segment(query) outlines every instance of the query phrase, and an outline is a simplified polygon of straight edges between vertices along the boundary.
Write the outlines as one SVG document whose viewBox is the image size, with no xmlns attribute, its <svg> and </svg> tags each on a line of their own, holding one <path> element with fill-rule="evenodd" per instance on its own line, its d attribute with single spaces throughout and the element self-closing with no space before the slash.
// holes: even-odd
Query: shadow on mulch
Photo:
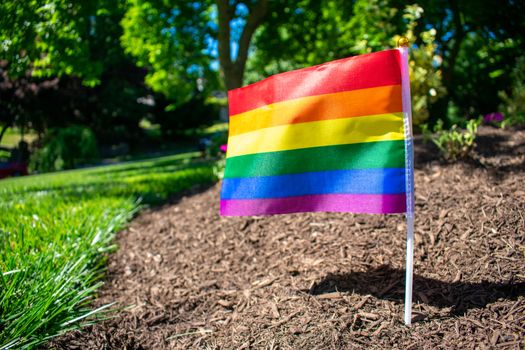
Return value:
<svg viewBox="0 0 525 350">
<path fill-rule="evenodd" d="M 509 174 L 520 172 L 525 172 L 525 145 L 524 130 L 514 128 L 506 130 L 488 126 L 481 126 L 476 137 L 476 146 L 474 152 L 464 159 L 460 159 L 453 162 L 447 161 L 442 158 L 441 153 L 437 146 L 430 141 L 424 141 L 423 135 L 414 135 L 414 143 L 415 169 L 422 170 L 429 165 L 446 166 L 456 163 L 461 163 L 471 169 L 485 169 L 493 180 L 500 181 L 509 176 Z"/>
<path fill-rule="evenodd" d="M 481 308 L 499 299 L 508 300 L 515 300 L 519 297 L 525 295 L 525 283 L 514 283 L 510 281 L 506 283 L 499 283 L 483 282 L 479 283 L 455 282 L 447 282 L 414 274 L 414 301 L 443 308 L 451 307 L 450 315 L 460 315 L 473 308 Z M 405 270 L 392 268 L 386 265 L 364 271 L 359 271 L 342 274 L 329 274 L 307 291 L 310 295 L 319 295 L 336 292 L 351 292 L 364 295 L 372 295 L 380 299 L 404 302 L 404 282 Z"/>
<path fill-rule="evenodd" d="M 525 155 L 525 139 L 519 136 L 524 134 L 523 131 L 515 130 L 511 133 L 501 133 L 501 130 L 487 130 L 485 127 L 476 138 L 476 159 L 471 160 L 474 166 L 488 169 L 491 176 L 500 178 L 504 177 L 513 172 L 521 172 L 525 171 L 525 158 L 522 157 Z M 519 159 L 521 155 L 522 161 L 513 162 L 509 162 L 509 158 Z"/>
</svg>

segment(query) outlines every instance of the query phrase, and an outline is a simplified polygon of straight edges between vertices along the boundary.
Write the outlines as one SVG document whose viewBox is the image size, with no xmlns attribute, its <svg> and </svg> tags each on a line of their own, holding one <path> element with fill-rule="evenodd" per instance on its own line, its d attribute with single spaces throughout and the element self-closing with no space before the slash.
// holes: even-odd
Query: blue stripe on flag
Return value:
<svg viewBox="0 0 525 350">
<path fill-rule="evenodd" d="M 383 169 L 360 169 L 327 171 L 285 175 L 244 178 L 228 178 L 223 180 L 221 195 L 221 199 L 244 199 L 277 198 L 296 196 L 322 194 L 396 194 L 405 193 L 405 168 L 385 168 Z"/>
</svg>

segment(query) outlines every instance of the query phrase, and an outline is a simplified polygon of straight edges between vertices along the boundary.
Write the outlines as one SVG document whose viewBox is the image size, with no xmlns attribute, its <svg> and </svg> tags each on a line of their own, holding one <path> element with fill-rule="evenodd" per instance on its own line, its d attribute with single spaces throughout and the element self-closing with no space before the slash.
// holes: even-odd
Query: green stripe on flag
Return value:
<svg viewBox="0 0 525 350">
<path fill-rule="evenodd" d="M 267 176 L 334 170 L 386 168 L 404 168 L 405 152 L 404 139 L 396 141 L 382 141 L 330 146 L 308 148 L 283 151 L 251 154 L 227 158 L 224 178 L 232 178 Z"/>
</svg>

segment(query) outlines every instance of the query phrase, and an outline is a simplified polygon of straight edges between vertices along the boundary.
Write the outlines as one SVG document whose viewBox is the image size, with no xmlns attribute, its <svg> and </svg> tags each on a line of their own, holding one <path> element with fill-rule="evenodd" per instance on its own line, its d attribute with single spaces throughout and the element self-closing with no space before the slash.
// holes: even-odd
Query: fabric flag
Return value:
<svg viewBox="0 0 525 350">
<path fill-rule="evenodd" d="M 400 213 L 406 212 L 405 136 L 401 63 L 399 50 L 387 50 L 334 61 L 316 66 L 275 75 L 254 84 L 228 92 L 230 121 L 225 170 L 221 193 L 221 215 L 231 216 L 280 214 L 298 212 Z"/>
</svg>

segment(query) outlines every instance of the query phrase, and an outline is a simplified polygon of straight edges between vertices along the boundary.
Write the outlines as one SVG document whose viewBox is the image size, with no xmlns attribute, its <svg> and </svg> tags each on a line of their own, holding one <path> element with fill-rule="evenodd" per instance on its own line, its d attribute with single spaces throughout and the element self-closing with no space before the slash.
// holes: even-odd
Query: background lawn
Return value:
<svg viewBox="0 0 525 350">
<path fill-rule="evenodd" d="M 15 148 L 22 139 L 19 129 L 15 128 L 8 128 L 0 143 L 0 147 L 1 146 L 9 148 Z M 31 131 L 26 131 L 24 135 L 23 140 L 29 143 L 33 142 L 37 137 L 35 133 Z"/>
<path fill-rule="evenodd" d="M 210 162 L 198 159 L 199 154 L 194 152 L 171 156 L 107 166 L 9 179 L 0 181 L 0 298 L 0 348 L 30 348 L 66 330 L 79 327 L 94 319 L 92 315 L 104 310 L 107 306 L 92 311 L 89 307 L 103 275 L 104 259 L 107 252 L 115 248 L 112 242 L 115 233 L 120 230 L 141 207 L 161 202 L 171 195 L 200 183 L 208 183 L 215 180 Z"/>
</svg>

